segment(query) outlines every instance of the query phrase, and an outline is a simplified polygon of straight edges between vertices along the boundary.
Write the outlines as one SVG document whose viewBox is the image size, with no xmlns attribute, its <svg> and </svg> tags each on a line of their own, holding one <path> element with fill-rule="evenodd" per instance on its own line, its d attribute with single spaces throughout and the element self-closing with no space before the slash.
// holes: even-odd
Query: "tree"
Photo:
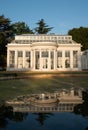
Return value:
<svg viewBox="0 0 88 130">
<path fill-rule="evenodd" d="M 54 27 L 50 27 L 47 25 L 46 24 L 44 21 L 44 19 L 41 19 L 41 21 L 40 19 L 38 23 L 35 23 L 39 26 L 35 28 L 35 32 L 39 34 L 46 34 L 50 31 L 52 31 L 50 30 Z"/>
<path fill-rule="evenodd" d="M 10 19 L 9 18 L 5 18 L 4 15 L 1 15 L 0 18 L 0 55 L 3 54 L 1 55 L 6 54 L 6 45 L 9 41 L 10 43 L 10 39 L 12 35 L 12 28 L 10 24 Z"/>
<path fill-rule="evenodd" d="M 11 23 L 10 19 L 9 18 L 5 18 L 4 15 L 1 15 L 0 18 L 0 67 L 2 68 L 6 66 L 6 56 L 7 52 L 6 49 L 7 51 L 6 47 L 7 43 L 11 42 L 14 38 L 15 33 L 16 34 L 19 34 L 30 33 L 30 34 L 34 32 L 23 22 L 19 22 L 12 24 Z"/>
<path fill-rule="evenodd" d="M 5 59 L 6 55 L 6 47 L 7 43 L 11 41 L 11 38 L 13 33 L 12 32 L 12 28 L 10 24 L 10 22 L 11 22 L 9 18 L 5 18 L 4 15 L 1 15 L 0 18 L 0 67 L 4 67 L 6 64 L 6 60 L 5 62 L 6 58 Z"/>
<path fill-rule="evenodd" d="M 33 34 L 33 31 L 29 28 L 27 24 L 24 23 L 26 22 L 17 22 L 13 24 L 12 23 L 13 32 L 18 35 L 21 34 L 25 34 L 30 33 L 28 34 Z"/>
<path fill-rule="evenodd" d="M 68 34 L 71 35 L 72 35 L 74 41 L 75 40 L 77 42 L 82 44 L 82 50 L 84 50 L 88 49 L 88 28 L 82 27 L 78 28 L 74 28 L 71 30 L 69 30 Z"/>
</svg>

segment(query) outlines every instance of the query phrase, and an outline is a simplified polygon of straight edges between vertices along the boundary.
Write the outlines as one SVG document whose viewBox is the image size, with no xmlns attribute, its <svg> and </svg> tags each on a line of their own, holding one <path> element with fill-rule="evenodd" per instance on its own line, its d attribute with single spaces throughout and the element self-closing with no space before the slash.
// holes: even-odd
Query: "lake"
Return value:
<svg viewBox="0 0 88 130">
<path fill-rule="evenodd" d="M 64 89 L 53 93 L 47 93 L 35 95 L 22 95 L 12 100 L 13 101 L 8 101 L 8 104 L 0 106 L 0 130 L 55 130 L 88 130 L 88 90 L 74 89 L 76 90 L 72 89 L 68 90 Z"/>
</svg>

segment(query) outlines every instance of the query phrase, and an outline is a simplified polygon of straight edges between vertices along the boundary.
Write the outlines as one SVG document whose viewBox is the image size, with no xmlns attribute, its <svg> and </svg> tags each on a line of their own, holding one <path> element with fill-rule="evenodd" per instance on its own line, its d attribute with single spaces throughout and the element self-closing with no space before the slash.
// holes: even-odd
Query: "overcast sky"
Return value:
<svg viewBox="0 0 88 130">
<path fill-rule="evenodd" d="M 88 0 L 0 0 L 0 15 L 4 14 L 3 15 L 7 18 L 8 16 L 12 22 L 12 23 L 20 21 L 21 23 L 22 21 L 24 22 L 32 29 L 36 27 L 37 26 L 36 24 L 40 19 L 44 19 L 45 23 L 51 27 L 54 27 L 51 32 L 51 33 L 60 34 L 67 34 L 69 30 L 73 28 L 77 28 L 81 26 L 86 27 L 88 27 Z"/>
</svg>

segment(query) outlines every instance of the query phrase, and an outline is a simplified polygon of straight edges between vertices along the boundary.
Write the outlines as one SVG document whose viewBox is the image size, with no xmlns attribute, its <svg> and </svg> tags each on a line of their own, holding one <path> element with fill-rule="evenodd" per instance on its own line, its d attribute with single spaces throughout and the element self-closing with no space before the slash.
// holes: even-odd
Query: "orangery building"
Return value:
<svg viewBox="0 0 88 130">
<path fill-rule="evenodd" d="M 8 43 L 7 48 L 7 70 L 12 70 L 23 71 L 27 70 L 34 71 L 68 71 L 81 70 L 81 44 L 76 42 L 73 39 L 72 41 L 72 36 L 68 35 L 64 35 L 46 34 L 22 34 L 24 35 L 19 35 L 15 36 L 15 39 L 10 43 Z"/>
</svg>

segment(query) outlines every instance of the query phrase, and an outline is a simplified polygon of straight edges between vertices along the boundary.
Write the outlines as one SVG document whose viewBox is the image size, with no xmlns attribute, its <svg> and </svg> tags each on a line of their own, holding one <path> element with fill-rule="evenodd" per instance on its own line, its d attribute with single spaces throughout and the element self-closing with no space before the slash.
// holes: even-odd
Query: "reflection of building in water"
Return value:
<svg viewBox="0 0 88 130">
<path fill-rule="evenodd" d="M 46 95 L 47 94 L 42 94 L 40 95 L 41 99 L 38 99 L 38 96 L 37 99 L 33 97 L 30 97 L 28 100 L 27 97 L 25 101 L 25 97 L 22 101 L 8 101 L 6 102 L 8 106 L 9 105 L 13 106 L 13 111 L 18 112 L 66 112 L 70 111 L 69 112 L 73 111 L 75 106 L 78 104 L 82 104 L 83 100 L 82 99 L 82 95 L 81 90 L 76 90 L 72 89 L 67 91 L 68 90 L 63 89 L 65 90 L 61 90 L 61 92 L 56 92 L 52 94 L 50 93 L 48 93 L 49 98 L 45 99 L 44 99 Z M 50 98 L 50 95 L 52 95 L 54 96 L 54 99 L 51 99 L 52 96 Z"/>
</svg>

